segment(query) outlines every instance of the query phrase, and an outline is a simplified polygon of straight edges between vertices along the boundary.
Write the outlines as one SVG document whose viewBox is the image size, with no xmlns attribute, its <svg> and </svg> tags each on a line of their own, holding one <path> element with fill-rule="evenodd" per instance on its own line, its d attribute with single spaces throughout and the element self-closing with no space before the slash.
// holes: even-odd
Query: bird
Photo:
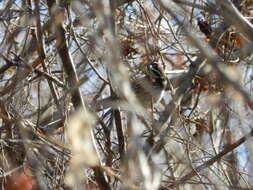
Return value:
<svg viewBox="0 0 253 190">
<path fill-rule="evenodd" d="M 203 20 L 202 18 L 198 17 L 197 18 L 197 23 L 201 32 L 208 38 L 210 38 L 212 34 L 212 29 L 209 23 L 208 22 Z"/>
<path fill-rule="evenodd" d="M 146 110 L 150 110 L 155 103 L 159 102 L 162 98 L 166 89 L 168 81 L 163 71 L 163 70 L 157 62 L 153 61 L 145 66 L 145 76 L 140 77 L 134 80 L 130 81 L 130 86 L 132 90 L 136 96 L 137 99 L 140 103 Z M 116 107 L 121 104 L 122 101 L 124 101 L 124 98 L 117 97 L 111 97 L 110 95 L 110 97 L 102 99 L 103 100 L 98 100 L 95 105 L 93 105 L 96 111 L 100 111 L 104 109 L 106 109 L 110 107 Z"/>
</svg>

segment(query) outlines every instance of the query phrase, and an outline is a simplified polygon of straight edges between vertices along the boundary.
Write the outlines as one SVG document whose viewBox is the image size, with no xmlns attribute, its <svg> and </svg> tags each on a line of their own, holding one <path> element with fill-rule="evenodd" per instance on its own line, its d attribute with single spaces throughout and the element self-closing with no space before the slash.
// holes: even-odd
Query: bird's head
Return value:
<svg viewBox="0 0 253 190">
<path fill-rule="evenodd" d="M 199 22 L 205 21 L 204 20 L 202 17 L 198 16 L 197 19 L 198 23 Z"/>
<path fill-rule="evenodd" d="M 147 65 L 147 74 L 151 80 L 153 80 L 159 83 L 164 86 L 167 84 L 166 76 L 165 75 L 162 68 L 161 67 L 157 62 L 152 62 Z"/>
</svg>

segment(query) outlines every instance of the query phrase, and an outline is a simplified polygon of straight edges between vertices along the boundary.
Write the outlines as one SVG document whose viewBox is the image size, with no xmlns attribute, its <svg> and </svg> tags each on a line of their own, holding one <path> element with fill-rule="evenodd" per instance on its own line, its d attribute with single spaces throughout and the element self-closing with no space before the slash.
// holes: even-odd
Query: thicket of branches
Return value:
<svg viewBox="0 0 253 190">
<path fill-rule="evenodd" d="M 144 0 L 15 0 L 0 1 L 0 158 L 0 179 L 1 189 L 13 190 L 20 189 L 148 189 L 253 189 L 252 177 L 253 169 L 251 138 L 252 134 L 252 117 L 253 101 L 251 96 L 252 86 L 252 61 L 253 35 L 252 14 L 253 4 L 251 0 Z M 164 98 L 149 110 L 145 110 L 139 103 L 130 87 L 131 81 L 143 75 L 143 67 L 153 61 L 157 61 L 163 68 L 168 80 Z M 98 102 L 109 97 L 124 97 L 124 103 L 115 100 L 107 110 L 97 106 Z M 123 103 L 127 109 L 123 109 Z"/>
</svg>

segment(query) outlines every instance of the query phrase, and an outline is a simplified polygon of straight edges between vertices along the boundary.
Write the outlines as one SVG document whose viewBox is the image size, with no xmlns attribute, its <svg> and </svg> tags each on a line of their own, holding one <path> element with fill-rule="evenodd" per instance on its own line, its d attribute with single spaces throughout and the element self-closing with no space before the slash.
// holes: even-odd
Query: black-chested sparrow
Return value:
<svg viewBox="0 0 253 190">
<path fill-rule="evenodd" d="M 136 79 L 130 82 L 131 87 L 137 98 L 143 107 L 147 109 L 151 108 L 153 104 L 159 101 L 160 101 L 164 94 L 167 83 L 167 80 L 163 71 L 159 64 L 156 62 L 152 62 L 152 63 L 145 65 L 146 69 L 145 76 Z M 116 107 L 120 106 L 122 100 L 123 102 L 125 98 L 115 97 L 109 97 L 104 99 L 96 101 L 95 107 L 94 105 L 96 111 L 98 111 L 111 107 Z"/>
</svg>

